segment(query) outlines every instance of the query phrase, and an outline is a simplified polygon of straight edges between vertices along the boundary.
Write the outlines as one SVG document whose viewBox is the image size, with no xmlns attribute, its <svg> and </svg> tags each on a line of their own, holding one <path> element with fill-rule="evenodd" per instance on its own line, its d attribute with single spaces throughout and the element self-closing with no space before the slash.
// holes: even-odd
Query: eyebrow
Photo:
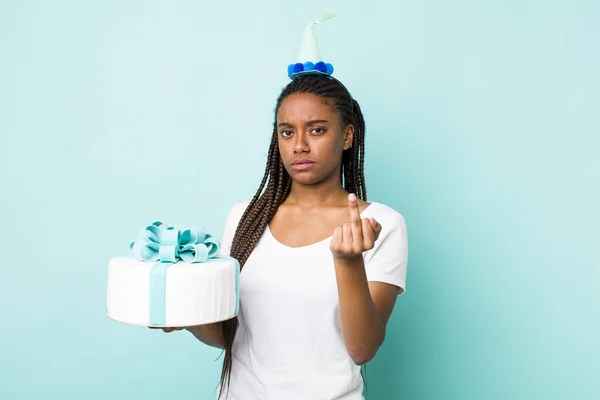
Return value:
<svg viewBox="0 0 600 400">
<path fill-rule="evenodd" d="M 307 125 L 324 124 L 329 123 L 329 121 L 327 120 L 311 120 L 307 122 Z M 286 122 L 283 122 L 278 124 L 278 127 L 294 127 L 294 125 Z"/>
</svg>

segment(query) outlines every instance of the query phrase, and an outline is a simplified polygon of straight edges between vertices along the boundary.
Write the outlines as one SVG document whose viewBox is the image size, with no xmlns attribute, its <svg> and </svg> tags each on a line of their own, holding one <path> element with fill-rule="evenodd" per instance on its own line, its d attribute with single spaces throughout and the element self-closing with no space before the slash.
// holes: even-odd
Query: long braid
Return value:
<svg viewBox="0 0 600 400">
<path fill-rule="evenodd" d="M 353 106 L 355 122 L 355 127 L 362 133 L 355 136 L 356 146 L 354 150 L 358 168 L 356 169 L 357 189 L 360 193 L 360 197 L 365 201 L 367 197 L 366 188 L 366 184 L 364 174 L 364 163 L 365 141 L 365 125 L 364 118 L 357 100 L 353 100 Z"/>
<path fill-rule="evenodd" d="M 350 193 L 355 193 L 358 198 L 366 201 L 366 191 L 364 175 L 364 144 L 365 124 L 359 105 L 351 96 L 347 89 L 335 78 L 325 75 L 306 75 L 294 79 L 284 88 L 279 97 L 275 109 L 275 118 L 264 176 L 258 189 L 243 214 L 236 229 L 231 247 L 230 256 L 237 259 L 242 268 L 277 210 L 290 193 L 292 184 L 291 177 L 284 168 L 278 146 L 277 126 L 276 115 L 284 99 L 295 93 L 311 93 L 333 101 L 334 108 L 340 113 L 343 126 L 351 123 L 354 127 L 353 147 L 343 152 L 340 180 L 345 190 Z M 239 320 L 235 317 L 222 323 L 225 355 L 221 377 L 219 399 L 223 393 L 226 384 L 230 383 L 232 363 L 232 348 Z"/>
</svg>

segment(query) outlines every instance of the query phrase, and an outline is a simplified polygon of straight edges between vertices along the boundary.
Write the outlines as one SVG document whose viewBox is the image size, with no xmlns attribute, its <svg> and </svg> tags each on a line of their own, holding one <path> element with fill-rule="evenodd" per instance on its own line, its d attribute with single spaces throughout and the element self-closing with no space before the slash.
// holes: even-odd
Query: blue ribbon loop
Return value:
<svg viewBox="0 0 600 400">
<path fill-rule="evenodd" d="M 165 325 L 166 311 L 166 271 L 168 267 L 180 260 L 187 263 L 198 263 L 210 261 L 217 258 L 219 244 L 208 232 L 205 227 L 194 227 L 181 231 L 171 226 L 166 225 L 160 221 L 156 221 L 142 229 L 137 238 L 129 244 L 130 253 L 139 261 L 156 263 L 151 267 L 150 276 L 150 320 L 149 325 Z M 239 262 L 236 271 L 236 306 L 235 313 L 238 313 L 239 285 Z M 236 262 L 232 257 L 226 257 Z"/>
<path fill-rule="evenodd" d="M 205 227 L 195 227 L 181 231 L 178 230 L 174 227 L 166 225 L 160 221 L 156 221 L 142 230 L 139 234 L 136 240 L 132 241 L 129 246 L 130 251 L 135 258 L 141 261 L 150 262 L 161 262 L 174 263 L 180 260 L 189 263 L 204 262 L 211 258 L 215 257 L 219 249 L 219 244 L 207 231 Z"/>
</svg>

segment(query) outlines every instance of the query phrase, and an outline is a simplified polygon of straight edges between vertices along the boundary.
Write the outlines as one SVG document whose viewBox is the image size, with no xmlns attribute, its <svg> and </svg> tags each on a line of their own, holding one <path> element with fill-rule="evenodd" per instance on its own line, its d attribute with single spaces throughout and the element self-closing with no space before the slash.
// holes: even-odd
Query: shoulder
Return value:
<svg viewBox="0 0 600 400">
<path fill-rule="evenodd" d="M 369 262 L 376 254 L 380 254 L 379 258 L 399 260 L 403 259 L 408 249 L 408 233 L 405 219 L 402 213 L 391 207 L 381 203 L 371 201 L 369 206 L 365 209 L 362 215 L 363 218 L 374 218 L 381 226 L 381 231 L 373 249 L 367 251 L 365 261 Z"/>
<path fill-rule="evenodd" d="M 221 242 L 221 247 L 219 253 L 220 255 L 225 256 L 230 255 L 231 247 L 235 232 L 240 221 L 244 213 L 250 202 L 250 200 L 234 204 L 229 210 L 226 219 Z"/>
<path fill-rule="evenodd" d="M 391 284 L 401 288 L 400 294 L 404 293 L 406 282 L 406 278 L 408 259 L 408 236 L 407 232 L 406 221 L 402 213 L 391 207 L 381 203 L 371 201 L 371 205 L 366 208 L 363 217 L 366 218 L 374 217 L 381 225 L 381 231 L 379 237 L 375 243 L 375 246 L 364 254 L 365 265 L 368 281 L 376 281 Z"/>
<path fill-rule="evenodd" d="M 226 222 L 227 225 L 235 229 L 237 226 L 249 204 L 250 204 L 251 200 L 248 200 L 236 203 L 229 209 Z"/>
<path fill-rule="evenodd" d="M 364 210 L 363 215 L 364 218 L 368 218 L 373 217 L 382 225 L 382 229 L 391 228 L 406 228 L 406 220 L 403 214 L 395 209 L 385 204 L 379 202 L 369 201 L 370 205 Z"/>
<path fill-rule="evenodd" d="M 251 201 L 252 200 L 247 200 L 241 202 L 235 203 L 231 208 L 230 207 L 229 214 L 233 216 L 237 216 L 241 217 L 247 208 Z"/>
</svg>

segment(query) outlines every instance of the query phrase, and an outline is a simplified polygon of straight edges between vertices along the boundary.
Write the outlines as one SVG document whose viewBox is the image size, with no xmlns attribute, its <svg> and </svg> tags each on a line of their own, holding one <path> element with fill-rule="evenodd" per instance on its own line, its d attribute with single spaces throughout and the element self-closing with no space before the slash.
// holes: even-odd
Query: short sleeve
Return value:
<svg viewBox="0 0 600 400">
<path fill-rule="evenodd" d="M 408 257 L 408 243 L 406 222 L 402 214 L 396 213 L 393 218 L 380 222 L 382 226 L 382 230 L 374 248 L 365 254 L 365 268 L 368 281 L 375 281 L 382 282 L 398 286 L 401 290 L 399 296 L 405 292 Z"/>
<path fill-rule="evenodd" d="M 230 256 L 231 247 L 235 233 L 240 220 L 245 210 L 249 203 L 248 201 L 243 203 L 239 203 L 232 207 L 227 215 L 223 231 L 219 252 L 219 256 L 224 257 Z"/>
</svg>

